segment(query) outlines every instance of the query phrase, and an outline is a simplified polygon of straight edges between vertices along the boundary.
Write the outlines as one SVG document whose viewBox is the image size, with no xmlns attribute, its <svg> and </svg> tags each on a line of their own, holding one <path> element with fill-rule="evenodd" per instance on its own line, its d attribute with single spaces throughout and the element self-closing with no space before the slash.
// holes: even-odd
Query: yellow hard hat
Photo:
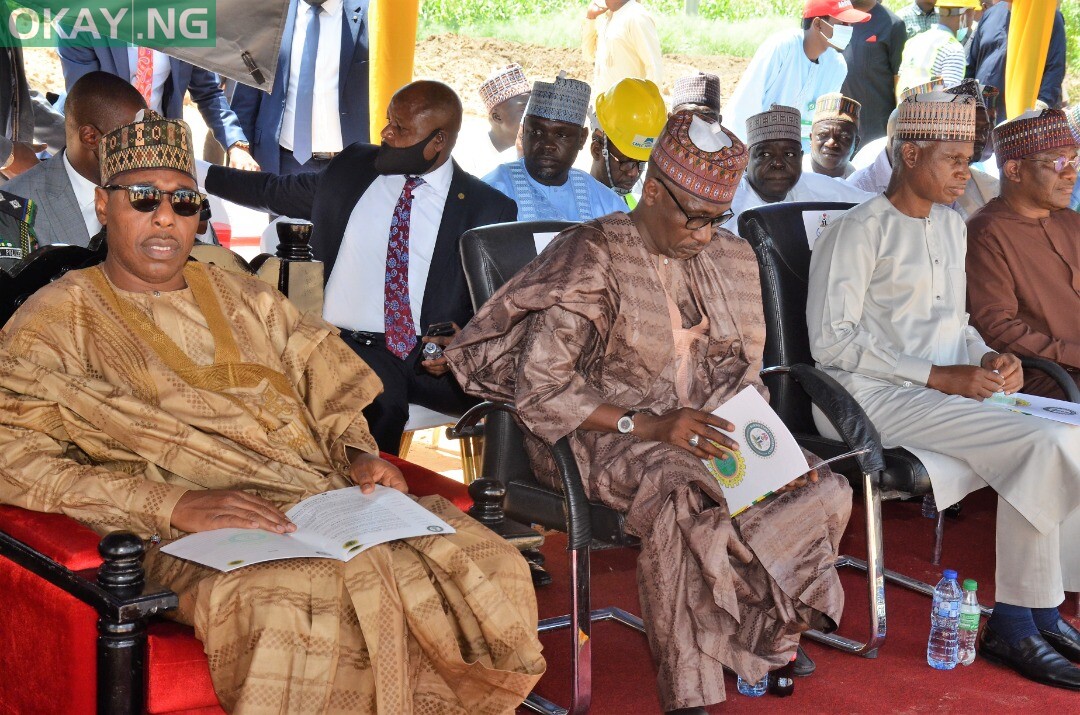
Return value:
<svg viewBox="0 0 1080 715">
<path fill-rule="evenodd" d="M 958 8 L 973 9 L 977 10 L 981 8 L 981 4 L 980 0 L 938 0 L 937 5 L 944 7 L 953 7 Z"/>
<path fill-rule="evenodd" d="M 620 81 L 596 98 L 596 116 L 601 129 L 618 150 L 631 159 L 639 161 L 648 161 L 652 149 L 665 125 L 667 118 L 667 110 L 657 85 L 647 79 L 627 78 Z"/>
</svg>

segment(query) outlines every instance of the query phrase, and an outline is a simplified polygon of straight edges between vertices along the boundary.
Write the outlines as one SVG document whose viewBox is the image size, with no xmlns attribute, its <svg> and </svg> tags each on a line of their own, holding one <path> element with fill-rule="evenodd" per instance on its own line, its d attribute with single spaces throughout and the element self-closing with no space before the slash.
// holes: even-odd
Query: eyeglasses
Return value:
<svg viewBox="0 0 1080 715">
<path fill-rule="evenodd" d="M 605 159 L 614 159 L 620 170 L 625 173 L 631 172 L 636 169 L 640 173 L 644 173 L 647 168 L 647 161 L 640 161 L 629 158 L 623 159 L 618 158 L 610 150 L 607 136 L 605 135 L 602 153 Z"/>
<path fill-rule="evenodd" d="M 1047 159 L 1025 158 L 1025 160 L 1041 163 L 1047 163 L 1052 164 L 1056 173 L 1062 173 L 1067 166 L 1071 166 L 1074 170 L 1080 170 L 1080 155 L 1070 158 L 1063 156 L 1052 159 Z"/>
<path fill-rule="evenodd" d="M 711 225 L 714 229 L 719 227 L 734 216 L 734 212 L 729 209 L 719 216 L 715 217 L 701 216 L 691 216 L 682 205 L 671 190 L 664 181 L 657 179 L 658 183 L 666 190 L 668 194 L 679 209 L 687 219 L 685 223 L 685 229 L 693 231 L 699 229 L 707 225 Z"/>
<path fill-rule="evenodd" d="M 131 206 L 137 211 L 145 213 L 153 212 L 160 206 L 163 196 L 169 196 L 171 208 L 176 215 L 188 217 L 199 214 L 207 199 L 205 195 L 193 189 L 179 189 L 172 191 L 165 191 L 150 185 L 107 185 L 103 188 L 108 191 L 125 190 Z"/>
</svg>

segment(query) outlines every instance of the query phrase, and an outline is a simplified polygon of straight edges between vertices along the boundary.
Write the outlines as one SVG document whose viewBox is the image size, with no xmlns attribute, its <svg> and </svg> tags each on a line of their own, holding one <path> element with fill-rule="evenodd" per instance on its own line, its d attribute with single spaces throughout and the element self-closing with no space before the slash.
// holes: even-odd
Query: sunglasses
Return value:
<svg viewBox="0 0 1080 715">
<path fill-rule="evenodd" d="M 672 200 L 686 218 L 685 229 L 693 231 L 708 225 L 715 229 L 720 227 L 734 216 L 734 212 L 729 209 L 719 216 L 715 217 L 701 216 L 691 216 L 681 204 L 671 190 L 664 181 L 657 179 L 658 183 L 665 189 Z"/>
<path fill-rule="evenodd" d="M 125 190 L 130 204 L 136 211 L 147 213 L 155 211 L 160 206 L 163 196 L 169 196 L 171 208 L 175 214 L 186 217 L 193 216 L 200 213 L 207 199 L 206 195 L 192 189 L 179 189 L 172 191 L 165 191 L 150 185 L 107 185 L 103 187 L 106 191 Z"/>
<path fill-rule="evenodd" d="M 1028 158 L 1025 160 L 1041 163 L 1048 163 L 1052 165 L 1056 173 L 1062 173 L 1067 166 L 1071 166 L 1074 170 L 1080 170 L 1080 156 L 1070 157 L 1061 156 L 1054 159 L 1044 159 Z"/>
</svg>

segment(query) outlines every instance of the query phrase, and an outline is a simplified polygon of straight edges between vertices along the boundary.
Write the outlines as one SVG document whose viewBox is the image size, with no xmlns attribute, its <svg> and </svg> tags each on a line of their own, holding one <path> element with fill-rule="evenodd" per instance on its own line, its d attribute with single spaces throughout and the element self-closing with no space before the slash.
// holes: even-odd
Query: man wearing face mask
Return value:
<svg viewBox="0 0 1080 715">
<path fill-rule="evenodd" d="M 452 323 L 455 331 L 472 317 L 472 308 L 460 259 L 458 240 L 463 232 L 479 226 L 516 220 L 515 202 L 459 168 L 450 158 L 461 127 L 462 104 L 450 86 L 434 81 L 416 81 L 400 89 L 389 103 L 381 147 L 360 143 L 349 145 L 321 171 L 285 176 L 209 167 L 203 184 L 208 192 L 247 206 L 314 222 L 311 244 L 316 259 L 323 261 L 326 284 L 323 318 L 342 329 L 342 337 L 379 376 L 384 390 L 364 412 L 380 450 L 397 453 L 410 402 L 455 415 L 472 404 L 450 376 L 444 359 L 422 360 L 423 342 L 449 343 L 449 337 L 423 337 L 431 324 Z"/>
<path fill-rule="evenodd" d="M 899 94 L 905 89 L 927 82 L 933 77 L 941 77 L 946 88 L 954 87 L 963 80 L 966 68 L 966 58 L 963 44 L 974 16 L 974 9 L 979 7 L 979 0 L 939 0 L 937 7 L 939 21 L 936 26 L 908 40 L 903 53 L 897 89 Z"/>
<path fill-rule="evenodd" d="M 853 7 L 851 0 L 808 0 L 804 9 L 802 30 L 785 31 L 772 35 L 759 47 L 723 111 L 725 119 L 740 138 L 745 140 L 746 119 L 767 109 L 774 104 L 796 107 L 801 113 L 801 135 L 803 150 L 809 151 L 811 124 L 817 98 L 823 95 L 840 91 L 847 74 L 847 64 L 841 54 L 852 38 L 852 24 L 869 21 L 870 15 Z"/>
<path fill-rule="evenodd" d="M 145 99 L 131 84 L 110 73 L 98 71 L 83 75 L 72 87 L 66 98 L 65 117 L 66 148 L 46 161 L 39 163 L 10 181 L 4 188 L 10 193 L 36 202 L 38 208 L 34 226 L 39 246 L 57 243 L 84 246 L 102 229 L 95 210 L 95 188 L 101 184 L 101 179 L 98 144 L 104 135 L 121 126 L 131 123 L 138 111 L 146 109 Z"/>
</svg>

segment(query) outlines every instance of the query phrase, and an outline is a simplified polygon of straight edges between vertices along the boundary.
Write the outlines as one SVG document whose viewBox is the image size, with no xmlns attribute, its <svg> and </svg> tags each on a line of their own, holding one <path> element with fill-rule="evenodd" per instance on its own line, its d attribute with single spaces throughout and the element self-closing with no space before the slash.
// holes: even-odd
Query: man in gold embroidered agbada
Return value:
<svg viewBox="0 0 1080 715">
<path fill-rule="evenodd" d="M 361 411 L 382 388 L 376 376 L 320 317 L 300 311 L 261 281 L 188 260 L 203 198 L 197 190 L 188 126 L 151 114 L 104 137 L 101 161 L 104 187 L 97 189 L 97 212 L 107 231 L 108 255 L 102 266 L 68 273 L 32 296 L 0 333 L 0 503 L 69 515 L 103 533 L 122 528 L 167 542 L 187 533 L 222 527 L 294 530 L 282 511 L 309 495 L 358 483 L 367 492 L 377 483 L 408 491 L 400 470 L 379 458 Z M 148 577 L 174 589 L 181 597 L 177 620 L 193 626 L 207 653 L 216 692 L 225 710 L 239 713 L 378 712 L 503 713 L 513 711 L 545 669 L 536 635 L 536 605 L 528 568 L 514 549 L 437 496 L 419 502 L 452 524 L 458 533 L 395 542 L 371 549 L 344 563 L 313 558 L 269 562 L 225 574 L 163 554 L 152 545 L 145 560 Z"/>
</svg>

